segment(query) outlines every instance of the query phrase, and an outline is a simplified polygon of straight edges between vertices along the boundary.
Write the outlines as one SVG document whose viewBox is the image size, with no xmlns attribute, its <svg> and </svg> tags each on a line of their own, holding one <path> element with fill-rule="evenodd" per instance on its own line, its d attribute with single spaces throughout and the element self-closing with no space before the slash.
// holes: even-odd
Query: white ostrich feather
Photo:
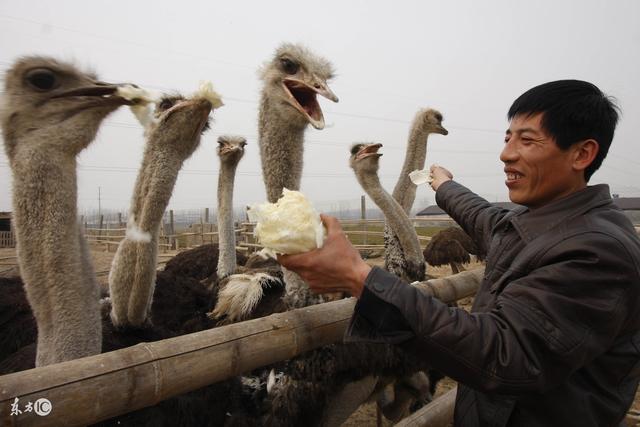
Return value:
<svg viewBox="0 0 640 427">
<path fill-rule="evenodd" d="M 138 227 L 133 216 L 131 216 L 128 221 L 127 228 L 125 235 L 127 239 L 131 241 L 143 243 L 149 243 L 151 240 L 151 234 L 142 230 L 142 229 Z"/>
<path fill-rule="evenodd" d="M 217 304 L 209 316 L 216 319 L 227 316 L 227 320 L 234 322 L 246 318 L 256 307 L 264 295 L 264 289 L 268 287 L 273 283 L 280 280 L 265 273 L 257 273 L 255 274 L 235 274 L 228 277 L 226 285 L 219 291 Z"/>
</svg>

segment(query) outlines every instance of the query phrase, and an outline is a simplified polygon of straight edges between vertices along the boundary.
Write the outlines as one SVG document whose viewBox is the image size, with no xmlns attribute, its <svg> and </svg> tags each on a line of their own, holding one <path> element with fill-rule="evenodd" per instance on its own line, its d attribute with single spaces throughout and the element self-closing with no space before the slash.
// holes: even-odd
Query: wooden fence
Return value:
<svg viewBox="0 0 640 427">
<path fill-rule="evenodd" d="M 341 340 L 348 325 L 355 302 L 354 297 L 299 309 L 155 342 L 143 343 L 116 351 L 10 374 L 0 377 L 0 425 L 49 426 L 65 425 L 69 426 L 90 424 L 137 409 L 155 404 L 159 401 L 250 371 L 255 368 L 291 358 L 306 351 Z M 418 285 L 424 293 L 434 295 L 446 303 L 475 294 L 483 276 L 484 268 L 458 273 L 458 280 L 447 278 L 429 280 Z M 13 414 L 10 408 L 17 402 L 32 402 L 46 398 L 53 410 L 46 416 L 38 416 L 33 412 Z"/>
<path fill-rule="evenodd" d="M 14 231 L 0 231 L 0 248 L 10 248 L 15 247 L 16 242 L 15 240 L 15 236 L 13 232 Z"/>
</svg>

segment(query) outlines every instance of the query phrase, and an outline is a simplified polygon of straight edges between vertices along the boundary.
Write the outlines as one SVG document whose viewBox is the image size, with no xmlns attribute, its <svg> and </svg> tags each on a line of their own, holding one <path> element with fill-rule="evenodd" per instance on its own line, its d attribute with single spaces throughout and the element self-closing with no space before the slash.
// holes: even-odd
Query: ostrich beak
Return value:
<svg viewBox="0 0 640 427">
<path fill-rule="evenodd" d="M 373 156 L 380 157 L 384 154 L 377 152 L 383 145 L 379 143 L 375 143 L 377 144 L 364 145 L 358 152 L 356 156 L 356 160 L 361 160 L 368 157 Z"/>
<path fill-rule="evenodd" d="M 316 87 L 316 89 L 317 93 L 330 100 L 337 103 L 339 102 L 339 99 L 334 93 L 328 86 L 326 83 L 318 83 L 320 87 Z"/>
<path fill-rule="evenodd" d="M 311 83 L 295 78 L 285 78 L 282 83 L 284 90 L 287 95 L 287 101 L 303 115 L 313 127 L 320 130 L 324 128 L 325 124 L 323 114 L 319 104 L 318 104 L 316 95 L 318 94 L 337 103 L 338 98 L 329 88 L 325 82 L 318 79 L 312 79 Z"/>
<path fill-rule="evenodd" d="M 437 133 L 444 135 L 448 135 L 448 130 L 441 125 L 440 125 L 436 132 Z"/>
<path fill-rule="evenodd" d="M 137 86 L 130 84 L 113 84 L 97 81 L 92 84 L 76 88 L 53 95 L 52 98 L 82 97 L 91 96 L 97 96 L 108 97 L 108 99 L 116 99 L 121 100 L 121 103 L 131 105 L 135 103 L 134 101 L 128 100 L 119 96 L 109 96 L 110 95 L 114 95 L 117 91 L 119 87 L 130 85 L 137 87 Z"/>
</svg>

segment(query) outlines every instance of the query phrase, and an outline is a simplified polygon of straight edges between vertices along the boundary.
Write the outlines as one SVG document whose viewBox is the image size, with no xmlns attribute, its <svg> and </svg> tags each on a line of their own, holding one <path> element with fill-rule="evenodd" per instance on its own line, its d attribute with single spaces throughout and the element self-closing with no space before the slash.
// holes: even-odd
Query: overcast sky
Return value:
<svg viewBox="0 0 640 427">
<path fill-rule="evenodd" d="M 260 86 L 256 71 L 281 42 L 299 42 L 333 62 L 338 74 L 329 84 L 340 99 L 338 105 L 320 97 L 327 128 L 306 131 L 304 171 L 301 190 L 323 211 L 337 204 L 358 206 L 362 191 L 348 165 L 348 147 L 357 140 L 383 143 L 380 176 L 385 189 L 392 190 L 402 165 L 410 122 L 418 108 L 431 107 L 441 110 L 449 136 L 431 135 L 426 162 L 448 166 L 457 180 L 493 202 L 508 200 L 499 154 L 502 147 L 508 106 L 524 91 L 546 81 L 570 78 L 589 80 L 617 99 L 623 112 L 610 154 L 590 183 L 610 183 L 613 192 L 625 196 L 640 196 L 640 83 L 640 0 L 510 1 L 259 1 L 58 1 L 2 0 L 0 4 L 0 70 L 6 70 L 19 55 L 45 54 L 94 69 L 104 81 L 132 82 L 155 90 L 193 92 L 201 80 L 210 80 L 227 104 L 215 112 L 212 128 L 203 138 L 200 147 L 183 166 L 168 208 L 177 209 L 215 208 L 218 164 L 215 148 L 219 134 L 237 134 L 247 137 L 246 153 L 238 168 L 233 205 L 240 206 L 265 201 L 257 137 L 257 104 Z M 79 156 L 79 209 L 97 208 L 99 187 L 102 208 L 127 209 L 144 145 L 142 129 L 128 109 L 124 107 L 106 119 L 95 142 Z M 10 170 L 3 150 L 0 156 L 0 210 L 11 210 Z M 419 188 L 415 207 L 423 207 L 435 201 L 430 187 Z"/>
</svg>

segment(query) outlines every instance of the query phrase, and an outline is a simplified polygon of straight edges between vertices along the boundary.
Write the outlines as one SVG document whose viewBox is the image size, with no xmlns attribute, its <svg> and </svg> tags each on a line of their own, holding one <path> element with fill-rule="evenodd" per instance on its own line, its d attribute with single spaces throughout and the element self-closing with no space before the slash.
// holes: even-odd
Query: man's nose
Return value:
<svg viewBox="0 0 640 427">
<path fill-rule="evenodd" d="M 515 161 L 517 158 L 517 151 L 515 148 L 515 143 L 512 141 L 508 141 L 510 142 L 505 142 L 503 149 L 501 152 L 500 156 L 500 160 L 505 163 Z"/>
</svg>

